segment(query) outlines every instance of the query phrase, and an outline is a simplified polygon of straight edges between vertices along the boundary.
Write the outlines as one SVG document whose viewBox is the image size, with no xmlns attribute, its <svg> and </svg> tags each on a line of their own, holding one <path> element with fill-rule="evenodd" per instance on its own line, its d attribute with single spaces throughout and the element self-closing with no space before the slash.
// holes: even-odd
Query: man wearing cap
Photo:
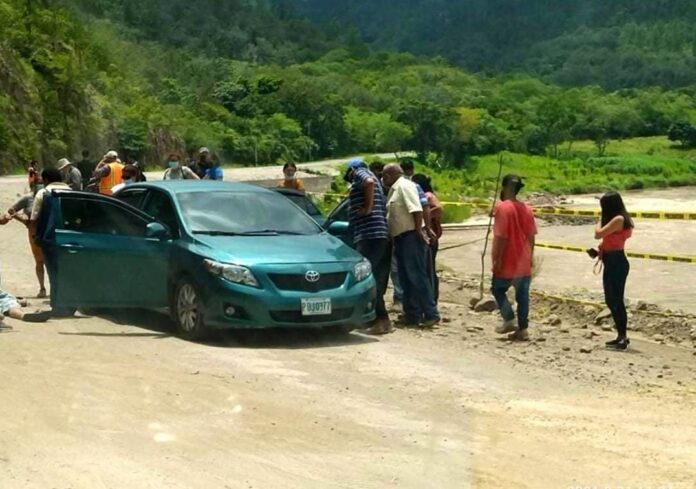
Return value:
<svg viewBox="0 0 696 489">
<path fill-rule="evenodd" d="M 113 187 L 122 183 L 122 171 L 124 166 L 118 158 L 118 153 L 115 151 L 109 151 L 104 157 L 97 167 L 91 179 L 99 181 L 99 194 L 112 195 L 113 193 Z"/>
<path fill-rule="evenodd" d="M 529 339 L 528 331 L 529 321 L 529 296 L 531 281 L 533 257 L 537 229 L 532 209 L 526 204 L 519 201 L 517 197 L 524 184 L 520 176 L 514 175 L 505 175 L 502 184 L 501 201 L 496 207 L 494 214 L 495 220 L 492 253 L 493 270 L 492 291 L 501 312 L 503 323 L 495 329 L 498 334 L 511 333 L 508 338 L 515 341 L 525 341 Z M 516 323 L 515 315 L 507 296 L 507 292 L 511 286 L 515 288 L 518 307 Z"/>
<path fill-rule="evenodd" d="M 82 174 L 68 159 L 64 158 L 58 161 L 57 168 L 60 172 L 64 183 L 65 183 L 74 191 L 82 191 Z"/>
<path fill-rule="evenodd" d="M 198 160 L 192 163 L 189 167 L 200 179 L 204 179 L 208 170 L 212 165 L 210 158 L 210 150 L 206 147 L 200 147 L 198 154 Z"/>
<path fill-rule="evenodd" d="M 384 297 L 388 284 L 391 259 L 391 245 L 389 238 L 386 214 L 385 200 L 381 185 L 375 175 L 370 172 L 362 159 L 355 159 L 350 161 L 344 179 L 351 184 L 349 196 L 350 209 L 349 220 L 356 249 L 370 262 L 377 286 L 376 295 L 376 319 L 369 331 L 372 334 L 388 334 L 393 330 L 384 301 Z"/>
<path fill-rule="evenodd" d="M 404 317 L 402 323 L 408 326 L 432 327 L 439 323 L 440 317 L 434 298 L 433 285 L 428 269 L 427 257 L 430 240 L 423 221 L 423 208 L 418 195 L 416 185 L 405 177 L 399 164 L 390 164 L 385 167 L 383 175 L 384 185 L 390 188 L 387 204 L 387 220 L 390 235 L 393 239 L 399 274 L 403 291 L 403 303 Z"/>
</svg>

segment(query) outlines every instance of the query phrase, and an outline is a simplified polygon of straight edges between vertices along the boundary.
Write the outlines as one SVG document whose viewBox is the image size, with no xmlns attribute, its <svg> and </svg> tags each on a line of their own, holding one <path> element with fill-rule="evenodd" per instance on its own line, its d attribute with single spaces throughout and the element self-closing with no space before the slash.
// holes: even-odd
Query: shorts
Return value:
<svg viewBox="0 0 696 489">
<path fill-rule="evenodd" d="M 37 244 L 35 242 L 34 238 L 30 232 L 29 235 L 29 241 L 32 254 L 36 263 L 39 264 L 43 264 L 44 260 L 43 253 L 41 247 Z"/>
</svg>

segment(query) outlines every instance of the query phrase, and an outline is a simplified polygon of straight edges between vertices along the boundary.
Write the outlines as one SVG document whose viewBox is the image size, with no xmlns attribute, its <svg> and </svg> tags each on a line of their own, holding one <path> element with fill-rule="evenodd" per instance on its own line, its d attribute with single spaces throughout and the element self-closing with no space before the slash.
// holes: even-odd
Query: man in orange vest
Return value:
<svg viewBox="0 0 696 489">
<path fill-rule="evenodd" d="M 118 158 L 118 155 L 116 151 L 109 151 L 104 157 L 97 167 L 93 175 L 93 180 L 99 180 L 99 194 L 112 195 L 112 191 L 113 187 L 122 183 L 122 171 L 124 166 Z"/>
</svg>

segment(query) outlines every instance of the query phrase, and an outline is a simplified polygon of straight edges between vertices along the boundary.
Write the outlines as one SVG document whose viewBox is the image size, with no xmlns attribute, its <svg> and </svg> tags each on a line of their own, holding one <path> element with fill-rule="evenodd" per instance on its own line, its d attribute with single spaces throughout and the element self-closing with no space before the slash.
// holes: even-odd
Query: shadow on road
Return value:
<svg viewBox="0 0 696 489">
<path fill-rule="evenodd" d="M 233 330 L 213 332 L 210 338 L 197 343 L 208 347 L 225 348 L 270 349 L 300 349 L 336 347 L 374 343 L 377 339 L 354 333 L 348 334 L 312 328 L 292 329 L 273 328 L 257 330 Z M 93 311 L 94 315 L 117 325 L 137 327 L 151 332 L 125 332 L 106 333 L 102 332 L 81 332 L 59 333 L 63 335 L 74 336 L 138 338 L 136 337 L 159 339 L 175 337 L 175 324 L 165 312 L 146 310 L 101 310 Z"/>
</svg>

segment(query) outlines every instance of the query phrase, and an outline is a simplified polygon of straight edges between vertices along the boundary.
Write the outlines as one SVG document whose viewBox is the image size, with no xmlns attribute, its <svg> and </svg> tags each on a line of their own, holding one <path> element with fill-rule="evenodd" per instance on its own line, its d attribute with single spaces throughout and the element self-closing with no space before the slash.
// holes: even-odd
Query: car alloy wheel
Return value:
<svg viewBox="0 0 696 489">
<path fill-rule="evenodd" d="M 173 318 L 176 323 L 178 332 L 181 337 L 188 340 L 200 340 L 205 338 L 210 332 L 205 323 L 204 312 L 201 307 L 200 296 L 197 288 L 189 278 L 185 277 L 179 281 L 172 297 L 171 309 Z"/>
<path fill-rule="evenodd" d="M 183 283 L 179 289 L 177 299 L 177 318 L 181 329 L 189 333 L 196 330 L 198 319 L 198 314 L 197 295 L 193 286 L 188 283 Z"/>
</svg>

